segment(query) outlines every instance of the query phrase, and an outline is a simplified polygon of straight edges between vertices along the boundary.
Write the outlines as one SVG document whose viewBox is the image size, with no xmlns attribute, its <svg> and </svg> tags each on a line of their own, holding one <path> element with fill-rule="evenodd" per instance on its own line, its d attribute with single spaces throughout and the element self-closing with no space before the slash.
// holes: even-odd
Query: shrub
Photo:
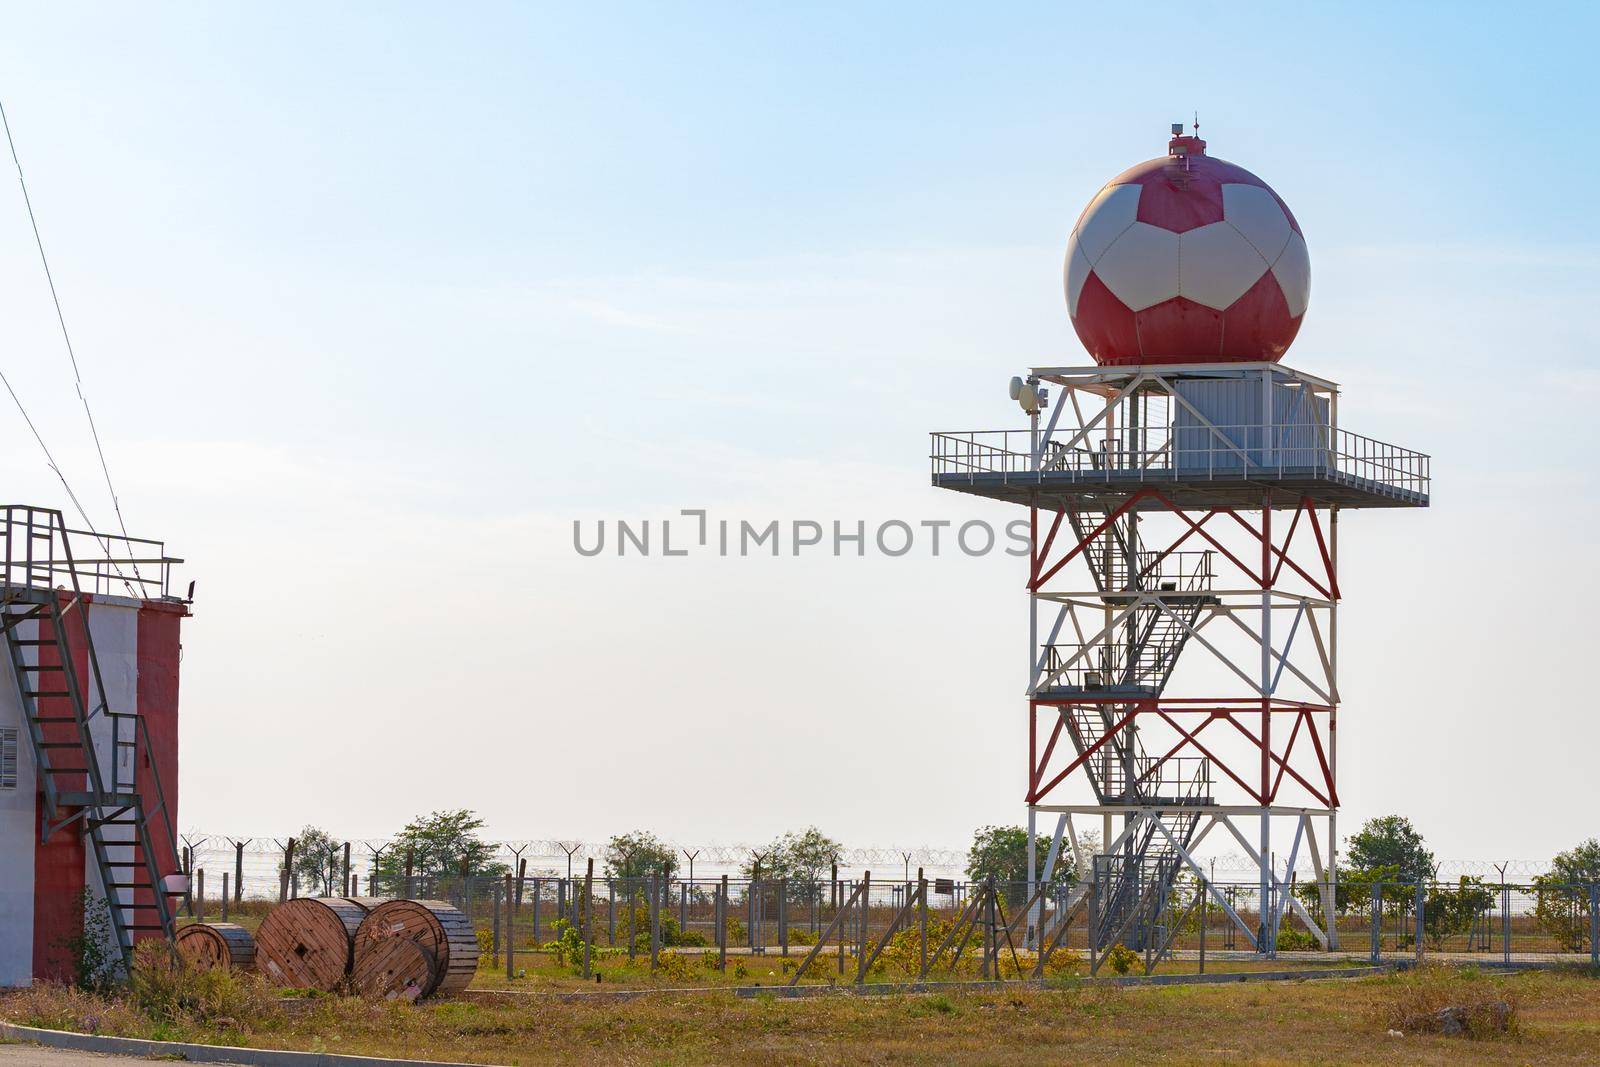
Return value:
<svg viewBox="0 0 1600 1067">
<path fill-rule="evenodd" d="M 149 1018 L 173 1024 L 194 1024 L 207 1027 L 238 1026 L 238 1020 L 267 1018 L 278 1011 L 276 997 L 257 977 L 222 969 L 202 970 L 191 967 L 173 954 L 164 941 L 148 940 L 136 945 L 129 987 L 130 998 L 137 1010 Z"/>
<path fill-rule="evenodd" d="M 1137 965 L 1142 961 L 1138 953 L 1122 944 L 1118 943 L 1107 952 L 1103 960 L 1117 975 L 1126 975 Z"/>
<path fill-rule="evenodd" d="M 1277 948 L 1281 951 L 1297 952 L 1318 950 L 1321 946 L 1315 937 L 1307 931 L 1286 927 L 1278 932 L 1276 940 Z"/>
<path fill-rule="evenodd" d="M 1065 948 L 1058 948 L 1052 952 L 1045 966 L 1045 975 L 1050 976 L 1062 976 L 1076 973 L 1082 969 L 1083 957 L 1077 951 Z"/>
<path fill-rule="evenodd" d="M 123 963 L 117 944 L 109 908 L 104 898 L 84 889 L 75 908 L 74 933 L 63 940 L 60 945 L 68 952 L 73 966 L 75 986 L 89 992 L 105 992 L 115 984 Z"/>
<path fill-rule="evenodd" d="M 693 981 L 699 972 L 695 959 L 688 954 L 675 952 L 665 952 L 660 955 L 658 963 L 658 973 L 671 981 Z"/>
<path fill-rule="evenodd" d="M 791 945 L 807 946 L 814 945 L 818 939 L 818 934 L 804 927 L 791 927 L 788 932 L 788 940 Z"/>
<path fill-rule="evenodd" d="M 557 919 L 553 925 L 554 939 L 544 945 L 544 950 L 553 956 L 558 966 L 562 967 L 581 964 L 584 954 L 585 942 L 579 930 L 566 919 Z"/>
</svg>

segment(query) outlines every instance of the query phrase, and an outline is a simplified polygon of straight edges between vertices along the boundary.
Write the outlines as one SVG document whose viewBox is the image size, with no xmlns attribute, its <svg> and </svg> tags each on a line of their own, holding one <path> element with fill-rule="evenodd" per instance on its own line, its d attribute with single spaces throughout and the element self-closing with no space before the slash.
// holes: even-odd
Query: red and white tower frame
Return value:
<svg viewBox="0 0 1600 1067">
<path fill-rule="evenodd" d="M 1097 948 L 1160 940 L 1172 883 L 1183 870 L 1206 879 L 1195 852 L 1220 828 L 1258 868 L 1256 900 L 1212 890 L 1213 898 L 1261 953 L 1271 953 L 1284 919 L 1302 925 L 1326 947 L 1337 947 L 1335 933 L 1288 891 L 1297 862 L 1308 856 L 1322 891 L 1322 915 L 1332 913 L 1338 805 L 1338 527 L 1342 511 L 1428 505 L 1429 457 L 1342 430 L 1336 384 L 1271 362 L 1150 365 L 1036 368 L 1012 388 L 1031 418 L 1027 429 L 933 434 L 933 483 L 1027 507 L 1032 531 L 1028 575 L 1027 761 L 1024 788 L 1032 846 L 1040 812 L 1058 817 L 1043 860 L 1030 850 L 1030 884 L 1049 883 L 1065 849 L 1095 873 Z M 1049 929 L 1051 908 L 1076 908 L 1090 883 L 1065 902 L 1042 894 L 1036 927 Z M 1092 857 L 1079 831 L 1098 821 L 1099 848 Z"/>
</svg>

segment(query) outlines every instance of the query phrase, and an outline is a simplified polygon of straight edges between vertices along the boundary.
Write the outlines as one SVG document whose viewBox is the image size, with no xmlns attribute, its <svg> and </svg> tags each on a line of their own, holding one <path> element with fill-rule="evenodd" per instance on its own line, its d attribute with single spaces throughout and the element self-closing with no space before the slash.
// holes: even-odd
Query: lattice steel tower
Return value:
<svg viewBox="0 0 1600 1067">
<path fill-rule="evenodd" d="M 1259 870 L 1254 894 L 1211 894 L 1259 952 L 1273 952 L 1282 922 L 1299 922 L 1326 947 L 1337 947 L 1335 931 L 1288 891 L 1298 858 L 1308 854 L 1321 890 L 1321 914 L 1331 914 L 1337 823 L 1338 523 L 1344 509 L 1428 506 L 1429 457 L 1340 429 L 1337 385 L 1276 363 L 1299 328 L 1309 295 L 1309 264 L 1298 225 L 1277 195 L 1247 171 L 1204 155 L 1204 143 L 1175 129 L 1168 155 L 1131 169 L 1104 187 L 1081 216 L 1069 244 L 1065 286 L 1074 326 L 1097 363 L 1086 367 L 1037 367 L 1011 387 L 1029 420 L 1027 429 L 933 434 L 933 484 L 1027 507 L 1033 536 L 1028 578 L 1027 801 L 1031 844 L 1040 811 L 1058 815 L 1041 870 L 1030 853 L 1030 883 L 1048 883 L 1065 847 L 1086 866 L 1091 860 L 1073 817 L 1098 817 L 1099 849 L 1093 855 L 1096 947 L 1164 948 L 1174 881 L 1184 869 L 1205 878 L 1194 851 L 1220 826 Z M 1088 887 L 1039 911 L 1037 926 L 1047 931 L 1084 904 Z"/>
</svg>

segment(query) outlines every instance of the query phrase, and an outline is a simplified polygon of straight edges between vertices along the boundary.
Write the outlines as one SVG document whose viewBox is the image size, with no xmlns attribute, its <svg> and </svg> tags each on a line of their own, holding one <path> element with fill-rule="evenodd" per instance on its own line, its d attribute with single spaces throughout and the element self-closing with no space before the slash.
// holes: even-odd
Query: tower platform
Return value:
<svg viewBox="0 0 1600 1067">
<path fill-rule="evenodd" d="M 1324 507 L 1357 508 L 1427 507 L 1430 489 L 1430 456 L 1337 427 L 1337 385 L 1275 363 L 1130 367 L 1034 368 L 1029 383 L 1060 385 L 1064 394 L 1045 417 L 1037 412 L 1029 429 L 932 433 L 931 457 L 933 486 L 1028 506 L 1109 511 L 1144 491 L 1132 510 L 1260 509 L 1269 490 L 1275 495 L 1274 507 L 1296 508 L 1304 498 Z"/>
</svg>

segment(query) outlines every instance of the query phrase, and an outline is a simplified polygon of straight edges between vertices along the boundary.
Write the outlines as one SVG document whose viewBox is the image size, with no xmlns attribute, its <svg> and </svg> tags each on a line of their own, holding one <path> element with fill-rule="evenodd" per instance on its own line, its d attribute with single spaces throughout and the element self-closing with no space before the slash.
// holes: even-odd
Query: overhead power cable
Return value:
<svg viewBox="0 0 1600 1067">
<path fill-rule="evenodd" d="M 119 528 L 125 541 L 130 537 L 90 405 L 83 386 L 83 380 L 45 249 L 23 170 L 3 102 L 0 100 L 0 126 L 3 126 L 18 177 L 19 184 L 64 343 L 74 375 L 76 392 L 82 404 Z M 10 384 L 7 380 L 6 387 L 45 453 L 52 470 L 57 474 L 74 505 L 90 532 L 96 531 L 94 525 L 54 459 Z M 141 578 L 137 563 L 131 563 L 135 578 Z M 108 539 L 105 544 L 108 557 L 112 555 Z M 112 566 L 120 573 L 113 559 Z M 130 584 L 130 592 L 136 592 Z"/>
</svg>

